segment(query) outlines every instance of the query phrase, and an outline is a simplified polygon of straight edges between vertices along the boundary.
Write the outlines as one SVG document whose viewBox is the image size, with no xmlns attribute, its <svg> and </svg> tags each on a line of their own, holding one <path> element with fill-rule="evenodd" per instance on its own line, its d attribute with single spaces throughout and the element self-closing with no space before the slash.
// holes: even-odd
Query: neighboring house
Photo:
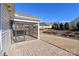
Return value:
<svg viewBox="0 0 79 59">
<path fill-rule="evenodd" d="M 52 25 L 49 23 L 41 22 L 40 25 L 40 29 L 43 29 L 52 28 Z"/>
<path fill-rule="evenodd" d="M 70 27 L 71 29 L 76 28 L 77 28 L 76 25 L 78 21 L 79 23 L 79 17 L 77 17 L 77 18 L 70 22 Z"/>
<path fill-rule="evenodd" d="M 14 4 L 7 3 L 9 4 L 5 3 L 7 4 L 2 3 L 1 5 L 0 3 L 0 55 L 4 55 L 6 51 L 7 54 L 7 51 L 11 44 L 11 31 L 10 24 L 10 20 L 13 20 L 14 14 Z"/>
<path fill-rule="evenodd" d="M 38 18 L 31 15 L 24 14 L 20 13 L 15 13 L 15 17 L 13 23 L 13 41 L 17 41 L 27 40 L 31 40 L 31 38 L 26 37 L 29 36 L 33 38 L 39 39 L 39 19 Z M 21 37 L 21 40 L 20 39 Z"/>
</svg>

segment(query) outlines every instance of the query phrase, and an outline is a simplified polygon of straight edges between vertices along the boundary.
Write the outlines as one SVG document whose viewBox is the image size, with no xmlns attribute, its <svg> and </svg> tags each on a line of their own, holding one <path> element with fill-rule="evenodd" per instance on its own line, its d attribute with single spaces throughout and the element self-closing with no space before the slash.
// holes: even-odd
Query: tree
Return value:
<svg viewBox="0 0 79 59">
<path fill-rule="evenodd" d="M 58 28 L 58 24 L 56 23 L 55 22 L 52 26 L 52 28 L 57 30 Z"/>
<path fill-rule="evenodd" d="M 79 23 L 78 21 L 76 25 L 78 30 L 79 30 Z"/>
<path fill-rule="evenodd" d="M 63 23 L 60 23 L 59 25 L 61 30 L 63 30 Z"/>
<path fill-rule="evenodd" d="M 69 28 L 69 23 L 66 22 L 64 25 L 64 27 L 67 31 Z"/>
<path fill-rule="evenodd" d="M 54 25 L 52 25 L 52 29 L 54 29 Z"/>
</svg>

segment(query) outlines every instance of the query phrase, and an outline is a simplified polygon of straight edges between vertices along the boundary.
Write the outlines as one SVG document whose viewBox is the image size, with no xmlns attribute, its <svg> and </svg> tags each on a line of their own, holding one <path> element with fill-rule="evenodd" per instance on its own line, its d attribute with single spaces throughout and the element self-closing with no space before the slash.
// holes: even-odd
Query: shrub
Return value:
<svg viewBox="0 0 79 59">
<path fill-rule="evenodd" d="M 69 23 L 65 23 L 64 26 L 64 27 L 67 31 L 69 28 Z"/>
<path fill-rule="evenodd" d="M 56 23 L 55 22 L 52 26 L 53 29 L 57 30 L 58 28 L 58 24 Z"/>
<path fill-rule="evenodd" d="M 60 23 L 59 26 L 60 26 L 60 30 L 63 30 L 63 23 Z"/>
<path fill-rule="evenodd" d="M 79 23 L 78 21 L 76 25 L 78 30 L 79 30 Z"/>
</svg>

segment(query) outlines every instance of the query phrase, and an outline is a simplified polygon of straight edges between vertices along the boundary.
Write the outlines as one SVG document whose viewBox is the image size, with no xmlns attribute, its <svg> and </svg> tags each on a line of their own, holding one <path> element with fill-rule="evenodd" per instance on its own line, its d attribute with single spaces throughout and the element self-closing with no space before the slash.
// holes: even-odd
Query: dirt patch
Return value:
<svg viewBox="0 0 79 59">
<path fill-rule="evenodd" d="M 45 29 L 45 32 L 43 29 L 43 33 L 50 34 L 59 35 L 57 36 L 62 36 L 70 38 L 73 38 L 79 40 L 79 31 L 75 31 L 63 30 L 57 30 L 49 29 Z"/>
</svg>

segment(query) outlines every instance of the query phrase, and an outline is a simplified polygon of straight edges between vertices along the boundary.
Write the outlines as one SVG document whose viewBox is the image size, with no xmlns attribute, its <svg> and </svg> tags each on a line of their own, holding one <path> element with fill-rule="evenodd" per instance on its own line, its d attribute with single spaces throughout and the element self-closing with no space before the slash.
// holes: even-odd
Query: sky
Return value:
<svg viewBox="0 0 79 59">
<path fill-rule="evenodd" d="M 77 3 L 16 3 L 15 5 L 15 9 L 16 13 L 20 13 L 29 14 L 35 16 L 39 18 L 41 22 L 70 22 L 76 18 L 79 17 L 79 4 Z"/>
</svg>

